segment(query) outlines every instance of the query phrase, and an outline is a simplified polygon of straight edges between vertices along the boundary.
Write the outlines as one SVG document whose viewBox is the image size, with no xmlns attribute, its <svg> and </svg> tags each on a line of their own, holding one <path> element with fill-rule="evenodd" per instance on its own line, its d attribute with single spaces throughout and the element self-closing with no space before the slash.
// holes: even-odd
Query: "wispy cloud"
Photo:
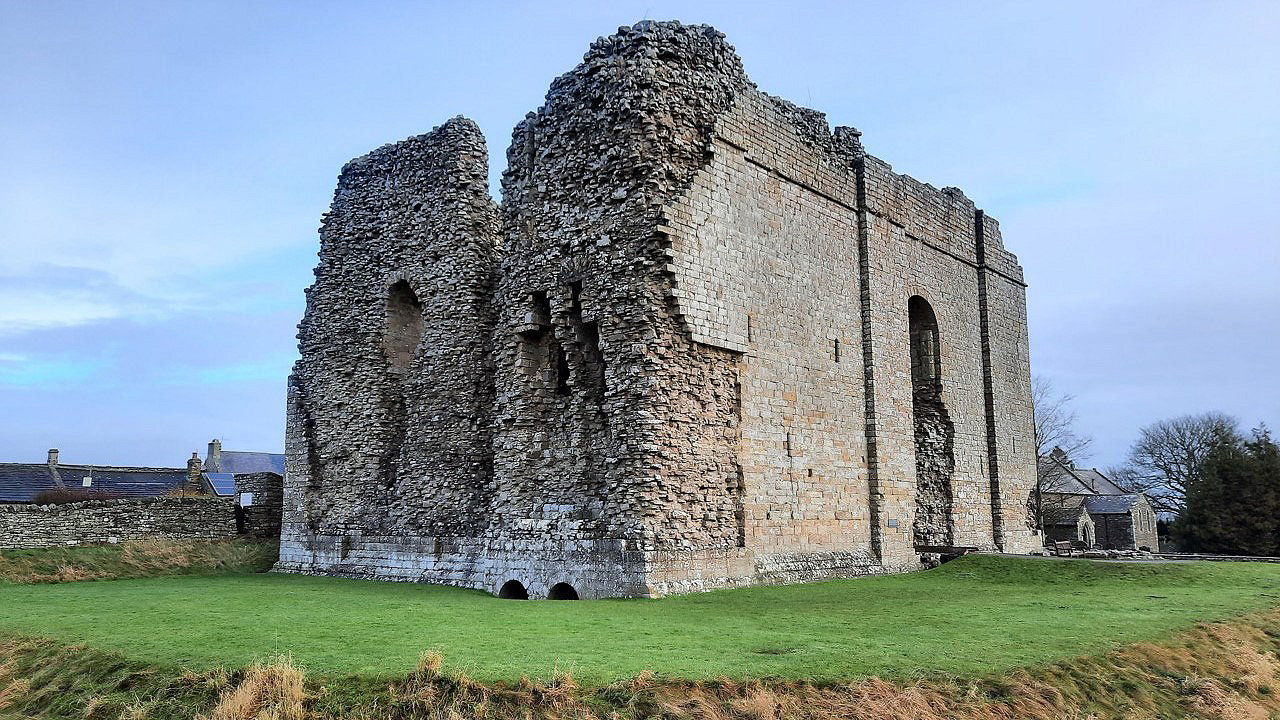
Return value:
<svg viewBox="0 0 1280 720">
<path fill-rule="evenodd" d="M 0 290 L 0 336 L 27 332 L 32 330 L 73 326 L 121 317 L 124 308 L 88 293 L 58 293 L 47 291 L 18 291 L 6 288 Z"/>
<path fill-rule="evenodd" d="M 86 359 L 65 355 L 41 356 L 8 353 L 0 355 L 0 386 L 35 389 L 46 388 L 58 388 L 84 382 L 99 373 L 108 363 L 102 359 Z"/>
<path fill-rule="evenodd" d="M 32 331 L 71 327 L 126 317 L 156 316 L 158 308 L 144 296 L 120 286 L 110 275 L 100 270 L 83 267 L 42 264 L 33 267 L 28 273 L 0 274 L 0 337 L 16 335 Z"/>
</svg>

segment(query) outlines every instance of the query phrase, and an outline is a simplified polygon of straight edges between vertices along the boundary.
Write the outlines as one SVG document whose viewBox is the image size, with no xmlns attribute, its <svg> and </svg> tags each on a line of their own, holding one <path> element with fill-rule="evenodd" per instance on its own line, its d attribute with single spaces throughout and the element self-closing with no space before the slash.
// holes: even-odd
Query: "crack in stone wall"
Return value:
<svg viewBox="0 0 1280 720">
<path fill-rule="evenodd" d="M 916 514 L 914 520 L 914 542 L 921 546 L 948 546 L 952 544 L 952 502 L 951 481 L 955 466 L 954 451 L 954 427 L 943 401 L 940 383 L 934 382 L 913 390 L 913 411 L 915 419 L 916 477 Z"/>
</svg>

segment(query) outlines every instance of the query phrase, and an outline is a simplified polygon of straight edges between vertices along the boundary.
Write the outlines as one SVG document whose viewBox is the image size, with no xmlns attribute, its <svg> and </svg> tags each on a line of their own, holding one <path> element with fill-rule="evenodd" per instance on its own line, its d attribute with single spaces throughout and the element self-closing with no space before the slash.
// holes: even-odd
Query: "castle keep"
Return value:
<svg viewBox="0 0 1280 720">
<path fill-rule="evenodd" d="M 463 117 L 347 163 L 322 226 L 319 261 L 299 333 L 301 357 L 290 380 L 281 570 L 453 584 L 516 597 L 650 596 L 738 585 L 910 570 L 951 546 L 1025 553 L 1039 544 L 1026 519 L 1035 470 L 1024 283 L 1016 258 L 1003 247 L 998 225 L 954 187 L 940 190 L 899 174 L 865 151 L 854 128 L 829 129 L 823 115 L 757 91 L 725 37 L 711 27 L 645 22 L 594 42 L 580 66 L 552 82 L 544 105 L 516 126 L 506 160 L 500 207 L 487 194 L 487 152 L 479 128 Z"/>
</svg>

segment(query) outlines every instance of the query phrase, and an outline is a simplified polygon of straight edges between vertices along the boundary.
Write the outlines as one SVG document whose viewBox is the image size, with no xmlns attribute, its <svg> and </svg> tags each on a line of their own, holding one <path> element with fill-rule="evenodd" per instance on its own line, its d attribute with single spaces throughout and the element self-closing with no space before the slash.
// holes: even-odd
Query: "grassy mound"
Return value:
<svg viewBox="0 0 1280 720">
<path fill-rule="evenodd" d="M 726 720 L 805 720 L 823 718 L 854 720 L 1099 720 L 1143 718 L 1269 718 L 1280 714 L 1280 611 L 1273 610 L 1222 623 L 1198 625 L 1155 644 L 1136 644 L 1099 656 L 1077 658 L 985 677 L 965 677 L 934 673 L 896 681 L 873 678 L 826 684 L 780 680 L 733 681 L 726 679 L 692 682 L 645 675 L 586 690 L 562 672 L 546 682 L 478 683 L 459 671 L 442 666 L 440 655 L 425 654 L 413 672 L 390 678 L 307 674 L 287 656 L 239 670 L 184 670 L 126 659 L 119 654 L 61 645 L 46 640 L 0 637 L 0 717 L 156 720 L 191 717 L 213 720 L 368 718 L 464 720 L 514 717 L 553 720 L 637 720 L 647 718 Z"/>
<path fill-rule="evenodd" d="M 205 575 L 267 571 L 278 557 L 278 542 L 238 540 L 138 540 L 112 544 L 16 550 L 0 550 L 0 583 L 34 584 L 179 575 Z"/>
<path fill-rule="evenodd" d="M 597 687 L 650 673 L 693 681 L 724 677 L 740 682 L 767 677 L 833 683 L 872 675 L 900 681 L 922 671 L 971 676 L 996 674 L 1160 638 L 1195 625 L 1280 605 L 1280 566 L 1237 563 L 1138 564 L 970 556 L 929 572 L 788 586 L 741 589 L 652 600 L 614 600 L 563 602 L 501 600 L 482 593 L 446 587 L 283 575 L 161 578 L 122 582 L 0 587 L 0 628 L 123 652 L 141 661 L 205 670 L 225 664 L 239 668 L 284 651 L 314 673 L 391 677 L 411 671 L 424 651 L 435 650 L 479 682 L 517 682 L 521 676 L 547 681 L 568 672 L 586 687 Z"/>
</svg>

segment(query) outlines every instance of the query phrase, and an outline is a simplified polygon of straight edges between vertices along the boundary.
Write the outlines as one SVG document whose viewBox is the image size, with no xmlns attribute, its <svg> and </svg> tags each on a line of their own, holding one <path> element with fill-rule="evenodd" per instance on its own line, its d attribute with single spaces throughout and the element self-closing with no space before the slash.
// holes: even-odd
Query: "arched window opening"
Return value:
<svg viewBox="0 0 1280 720">
<path fill-rule="evenodd" d="M 940 380 L 940 354 L 938 325 L 935 314 L 927 301 L 919 296 L 914 296 L 909 299 L 908 305 L 912 378 L 914 384 L 936 382 Z"/>
<path fill-rule="evenodd" d="M 947 547 L 952 543 L 952 476 L 954 472 L 954 427 L 943 399 L 939 329 L 935 313 L 925 298 L 914 296 L 908 300 L 908 310 L 913 419 L 916 462 L 916 509 L 914 521 L 914 544 L 919 547 Z"/>
<path fill-rule="evenodd" d="M 498 594 L 499 598 L 507 599 L 528 600 L 528 592 L 524 585 L 516 580 L 512 579 L 503 584 Z"/>
<path fill-rule="evenodd" d="M 581 295 L 582 291 L 582 285 L 581 281 L 576 281 L 569 284 L 570 296 L 570 314 L 580 320 L 582 313 Z"/>
<path fill-rule="evenodd" d="M 577 337 L 580 354 L 583 379 L 582 386 L 582 391 L 599 405 L 605 401 L 605 363 L 603 353 L 600 346 L 600 333 L 598 323 L 593 322 L 581 322 L 578 326 Z"/>
<path fill-rule="evenodd" d="M 552 600 L 579 600 L 578 592 L 570 585 L 566 583 L 557 583 L 550 588 L 548 598 Z"/>
<path fill-rule="evenodd" d="M 392 371 L 404 375 L 413 362 L 424 332 L 423 305 L 406 280 L 400 280 L 393 284 L 388 291 L 386 306 L 387 319 L 384 340 L 384 347 Z"/>
</svg>

